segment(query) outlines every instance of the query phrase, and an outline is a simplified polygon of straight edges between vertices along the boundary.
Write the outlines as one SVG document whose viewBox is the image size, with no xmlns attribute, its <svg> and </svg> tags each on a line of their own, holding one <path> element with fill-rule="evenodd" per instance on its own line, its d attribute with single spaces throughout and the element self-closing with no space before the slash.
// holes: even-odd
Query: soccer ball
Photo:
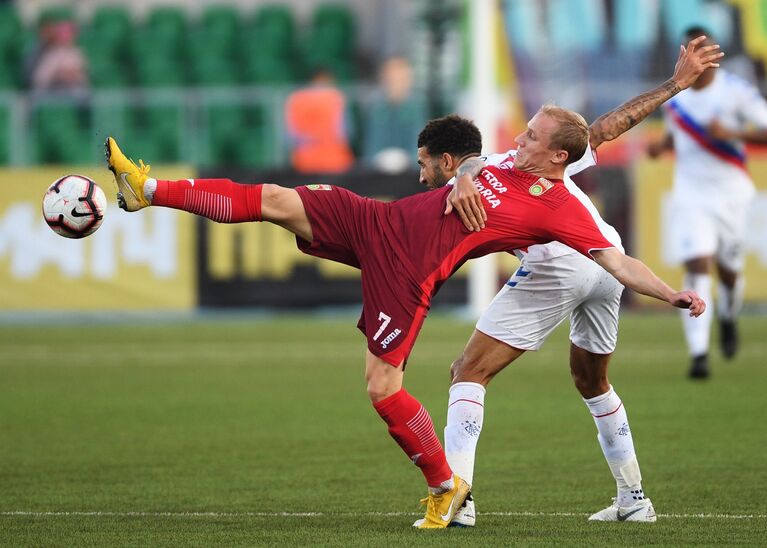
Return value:
<svg viewBox="0 0 767 548">
<path fill-rule="evenodd" d="M 45 221 L 52 230 L 61 236 L 68 238 L 83 238 L 95 232 L 102 223 L 107 204 L 104 192 L 94 181 L 87 177 L 79 175 L 67 175 L 55 181 L 48 189 L 43 199 L 42 210 Z"/>
</svg>

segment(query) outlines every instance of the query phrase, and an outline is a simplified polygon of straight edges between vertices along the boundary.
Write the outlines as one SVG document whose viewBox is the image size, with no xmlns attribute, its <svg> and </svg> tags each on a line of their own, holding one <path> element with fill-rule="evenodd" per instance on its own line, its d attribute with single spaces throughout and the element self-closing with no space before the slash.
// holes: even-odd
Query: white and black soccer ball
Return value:
<svg viewBox="0 0 767 548">
<path fill-rule="evenodd" d="M 102 223 L 107 205 L 106 197 L 102 189 L 90 178 L 80 175 L 67 175 L 55 181 L 48 189 L 43 199 L 42 208 L 44 219 L 54 232 L 64 237 L 77 239 L 85 237 L 96 231 Z"/>
</svg>

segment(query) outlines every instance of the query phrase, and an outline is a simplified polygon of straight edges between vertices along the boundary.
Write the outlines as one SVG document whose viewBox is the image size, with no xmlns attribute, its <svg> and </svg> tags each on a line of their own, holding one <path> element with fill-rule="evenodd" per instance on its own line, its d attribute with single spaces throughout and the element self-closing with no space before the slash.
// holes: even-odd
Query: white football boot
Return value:
<svg viewBox="0 0 767 548">
<path fill-rule="evenodd" d="M 475 526 L 476 518 L 475 504 L 473 498 L 471 491 L 448 527 L 471 527 Z"/>
<path fill-rule="evenodd" d="M 612 505 L 590 516 L 588 521 L 616 521 L 639 522 L 656 522 L 656 513 L 650 499 L 646 498 L 630 506 L 619 506 L 615 498 Z"/>
</svg>

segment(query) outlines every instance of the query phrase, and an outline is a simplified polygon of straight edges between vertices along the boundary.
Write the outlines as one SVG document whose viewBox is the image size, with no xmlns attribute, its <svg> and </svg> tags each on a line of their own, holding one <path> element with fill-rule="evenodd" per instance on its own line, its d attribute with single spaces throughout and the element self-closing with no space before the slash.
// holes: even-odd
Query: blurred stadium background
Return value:
<svg viewBox="0 0 767 548">
<path fill-rule="evenodd" d="M 167 179 L 215 176 L 245 182 L 334 183 L 386 200 L 421 191 L 415 161 L 415 135 L 427 119 L 454 111 L 481 121 L 489 149 L 505 150 L 539 105 L 547 100 L 582 112 L 588 121 L 666 79 L 672 71 L 683 29 L 695 23 L 709 27 L 728 55 L 724 65 L 766 90 L 767 0 L 510 0 L 492 2 L 487 34 L 473 35 L 470 0 L 17 1 L 0 3 L 0 375 L 0 543 L 77 545 L 266 543 L 389 544 L 413 539 L 388 536 L 394 524 L 408 527 L 411 516 L 374 514 L 415 510 L 417 472 L 407 469 L 375 416 L 367 416 L 360 364 L 363 341 L 344 311 L 340 320 L 308 312 L 342 306 L 352 310 L 361 298 L 357 271 L 299 254 L 289 233 L 266 225 L 222 226 L 162 208 L 126 215 L 114 205 L 114 186 L 103 162 L 103 140 L 113 134 L 131 157 L 153 163 L 153 173 Z M 709 386 L 682 384 L 687 361 L 679 319 L 671 312 L 631 315 L 624 321 L 614 375 L 631 410 L 641 457 L 659 512 L 688 518 L 657 523 L 658 538 L 603 528 L 598 543 L 582 515 L 603 506 L 611 488 L 593 442 L 593 429 L 566 375 L 566 333 L 560 329 L 545 350 L 523 360 L 515 374 L 502 375 L 491 406 L 477 478 L 487 477 L 481 510 L 501 512 L 487 518 L 497 536 L 471 538 L 477 544 L 509 544 L 508 521 L 529 542 L 608 544 L 758 543 L 764 531 L 764 405 L 765 306 L 767 302 L 767 155 L 751 147 L 748 166 L 759 189 L 749 225 L 744 351 L 730 370 L 715 359 L 714 378 Z M 674 285 L 681 285 L 681 270 L 667 262 L 662 235 L 668 219 L 673 157 L 648 162 L 644 147 L 663 130 L 657 115 L 599 150 L 600 164 L 577 178 L 633 253 Z M 57 237 L 43 222 L 39 206 L 47 185 L 67 172 L 89 175 L 106 190 L 111 207 L 100 230 L 76 242 Z M 428 320 L 408 377 L 440 427 L 450 364 L 472 329 L 463 314 Z M 295 157 L 303 127 L 291 120 L 289 102 L 322 69 L 333 76 L 338 93 L 319 100 L 342 107 L 330 115 L 340 151 L 338 164 L 312 170 Z M 32 75 L 46 29 L 62 29 L 84 61 L 87 78 L 73 86 L 37 86 Z M 441 289 L 434 308 L 466 310 L 469 270 L 463 269 Z M 319 509 L 346 516 L 315 528 L 271 514 Z M 514 258 L 503 254 L 491 273 L 491 295 L 517 265 Z M 491 69 L 478 77 L 472 47 L 484 39 Z M 757 520 L 696 521 L 691 514 L 741 513 Z M 572 467 L 561 466 L 562 455 L 543 442 L 547 436 L 560 436 Z M 658 306 L 629 296 L 623 312 Z M 186 520 L 185 511 L 216 512 L 212 521 Z M 477 77 L 491 79 L 481 102 L 476 100 Z M 95 526 L 87 512 L 113 511 Z M 288 320 L 273 319 L 274 309 L 290 311 Z M 400 60 L 391 75 L 384 68 L 393 57 Z M 382 502 L 369 494 L 385 483 Z M 531 405 L 546 410 L 530 418 Z M 300 490 L 309 484 L 316 500 Z"/>
<path fill-rule="evenodd" d="M 144 158 L 162 177 L 222 176 L 245 182 L 270 181 L 289 185 L 332 181 L 373 197 L 392 198 L 419 191 L 414 154 L 416 134 L 428 118 L 455 111 L 482 121 L 489 152 L 510 148 L 515 134 L 543 101 L 552 101 L 583 113 L 589 121 L 671 75 L 682 30 L 694 23 L 709 26 L 728 54 L 725 66 L 764 87 L 763 62 L 767 49 L 767 1 L 553 0 L 544 3 L 519 0 L 491 3 L 490 48 L 479 55 L 493 60 L 481 100 L 472 90 L 472 45 L 487 37 L 473 37 L 469 2 L 385 0 L 365 2 L 284 1 L 280 2 L 30 1 L 1 3 L 0 9 L 0 310 L 162 309 L 191 310 L 201 307 L 307 307 L 357 303 L 357 272 L 300 255 L 281 230 L 264 226 L 221 227 L 163 210 L 130 217 L 111 211 L 100 231 L 84 242 L 61 241 L 42 224 L 38 203 L 47 184 L 67 171 L 89 174 L 111 194 L 112 184 L 102 162 L 102 142 L 111 133 L 135 159 Z M 600 165 L 577 179 L 600 206 L 604 217 L 620 230 L 628 249 L 674 283 L 681 274 L 665 261 L 662 235 L 673 159 L 646 162 L 644 145 L 661 131 L 658 116 L 600 149 Z M 295 161 L 292 148 L 306 129 L 289 122 L 288 101 L 294 91 L 305 89 L 318 69 L 333 74 L 342 98 L 340 146 L 351 150 L 351 160 L 317 168 Z M 63 23 L 73 26 L 73 45 L 83 55 L 87 80 L 78 86 L 39 86 L 32 80 L 45 28 Z M 751 150 L 751 172 L 762 191 L 755 203 L 749 241 L 747 302 L 767 302 L 767 168 L 762 150 Z M 437 304 L 460 305 L 466 303 L 466 269 L 439 294 Z M 513 258 L 503 256 L 489 289 L 515 266 Z M 397 56 L 406 68 L 385 75 L 382 67 Z M 124 288 L 124 298 L 115 297 L 114 287 Z M 141 275 L 140 288 L 129 281 Z"/>
</svg>

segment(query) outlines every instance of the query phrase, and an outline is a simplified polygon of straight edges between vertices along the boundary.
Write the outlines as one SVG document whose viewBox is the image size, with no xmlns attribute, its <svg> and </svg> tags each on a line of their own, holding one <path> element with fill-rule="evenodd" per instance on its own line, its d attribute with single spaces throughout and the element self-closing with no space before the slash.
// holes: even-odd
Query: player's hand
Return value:
<svg viewBox="0 0 767 548">
<path fill-rule="evenodd" d="M 689 290 L 685 290 L 673 294 L 669 300 L 669 303 L 678 308 L 689 309 L 691 317 L 698 317 L 706 310 L 706 303 L 695 291 Z"/>
<path fill-rule="evenodd" d="M 457 178 L 452 190 L 448 196 L 444 214 L 448 216 L 454 209 L 467 229 L 473 231 L 479 231 L 485 227 L 485 223 L 487 216 L 483 206 L 481 197 L 470 175 L 466 174 Z"/>
<path fill-rule="evenodd" d="M 715 139 L 720 140 L 730 140 L 739 138 L 738 134 L 727 128 L 716 119 L 711 122 L 707 129 L 710 136 Z"/>
<path fill-rule="evenodd" d="M 701 45 L 706 41 L 707 36 L 700 36 L 690 41 L 686 47 L 680 44 L 680 51 L 672 79 L 678 84 L 681 89 L 685 89 L 694 83 L 703 71 L 709 68 L 719 68 L 718 60 L 724 56 L 718 44 L 708 45 Z"/>
</svg>

